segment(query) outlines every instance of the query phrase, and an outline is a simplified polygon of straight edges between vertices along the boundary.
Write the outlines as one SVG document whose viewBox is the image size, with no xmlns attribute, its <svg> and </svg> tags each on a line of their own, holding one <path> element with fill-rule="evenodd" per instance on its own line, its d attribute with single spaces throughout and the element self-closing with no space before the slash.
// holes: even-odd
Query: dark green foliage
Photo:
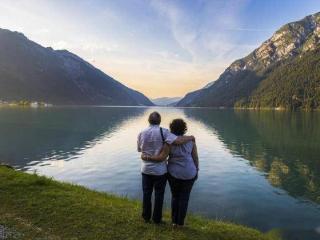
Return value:
<svg viewBox="0 0 320 240">
<path fill-rule="evenodd" d="M 320 108 L 320 49 L 316 49 L 269 66 L 266 70 L 257 72 L 246 70 L 237 72 L 232 75 L 226 71 L 212 87 L 195 92 L 196 95 L 188 102 L 186 98 L 181 101 L 179 106 L 200 106 L 223 107 L 256 108 L 280 108 L 294 110 L 299 109 L 310 110 Z"/>
<path fill-rule="evenodd" d="M 306 110 L 319 108 L 320 104 L 320 50 L 318 49 L 285 62 L 274 69 L 268 74 L 266 76 L 261 82 L 258 87 L 249 98 L 249 101 L 245 104 L 238 102 L 238 106 L 243 106 L 257 108 L 271 107 L 272 108 L 279 107 L 289 109 L 296 109 L 301 108 Z"/>
<path fill-rule="evenodd" d="M 247 56 L 232 63 L 216 81 L 208 88 L 201 89 L 185 96 L 176 106 L 224 107 L 257 108 L 281 108 L 293 110 L 298 109 L 310 110 L 319 108 L 319 49 L 319 42 L 318 29 L 320 25 L 320 12 L 308 16 L 299 21 L 289 23 L 280 28 L 275 34 Z"/>
<path fill-rule="evenodd" d="M 248 70 L 244 71 L 238 73 L 238 74 L 228 78 L 227 82 L 223 85 L 208 89 L 206 93 L 202 98 L 198 100 L 199 106 L 205 106 L 207 105 L 212 106 L 216 106 L 233 107 L 236 101 L 250 95 L 252 91 L 256 88 L 258 84 L 261 80 L 261 76 L 257 73 Z M 215 96 L 214 98 L 211 96 Z"/>
<path fill-rule="evenodd" d="M 233 154 L 241 156 L 246 159 L 257 169 L 263 173 L 271 184 L 284 190 L 290 195 L 296 198 L 310 200 L 319 204 L 320 202 L 320 160 L 319 156 L 320 142 L 320 112 L 264 111 L 236 110 L 217 110 L 209 111 L 205 109 L 193 108 L 183 110 L 187 116 L 203 123 L 215 132 Z"/>
</svg>

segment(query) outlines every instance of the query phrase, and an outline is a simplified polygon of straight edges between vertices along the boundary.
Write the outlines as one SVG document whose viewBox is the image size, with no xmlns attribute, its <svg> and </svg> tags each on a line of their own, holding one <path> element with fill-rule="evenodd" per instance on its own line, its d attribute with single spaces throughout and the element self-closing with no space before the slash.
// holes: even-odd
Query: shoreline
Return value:
<svg viewBox="0 0 320 240">
<path fill-rule="evenodd" d="M 87 107 L 98 108 L 162 108 L 167 109 L 165 108 L 171 109 L 169 108 L 186 109 L 202 109 L 225 110 L 232 110 L 257 111 L 255 112 L 263 111 L 286 112 L 319 112 L 320 108 L 310 109 L 303 109 L 299 108 L 294 110 L 286 108 L 280 107 L 262 107 L 258 108 L 248 107 L 225 107 L 203 106 L 183 106 L 185 107 L 179 106 L 160 106 L 155 105 L 153 106 L 131 105 L 53 105 L 53 104 L 33 106 L 29 105 L 9 104 L 1 104 L 0 102 L 0 109 L 3 108 L 13 108 L 36 109 L 59 108 L 73 108 L 78 107 L 83 108 Z"/>
<path fill-rule="evenodd" d="M 143 223 L 140 216 L 141 202 L 91 190 L 81 186 L 56 181 L 50 178 L 22 172 L 0 165 L 0 209 L 0 226 L 9 233 L 13 233 L 20 237 L 11 239 L 33 239 L 37 238 L 52 239 L 174 239 L 190 239 L 194 240 L 207 239 L 232 240 L 265 240 L 280 239 L 275 232 L 263 233 L 251 228 L 240 225 L 214 220 L 210 220 L 199 216 L 191 215 L 187 217 L 186 226 L 182 229 L 173 229 L 169 223 L 170 219 L 167 210 L 164 215 L 165 220 L 168 224 L 161 226 Z"/>
</svg>

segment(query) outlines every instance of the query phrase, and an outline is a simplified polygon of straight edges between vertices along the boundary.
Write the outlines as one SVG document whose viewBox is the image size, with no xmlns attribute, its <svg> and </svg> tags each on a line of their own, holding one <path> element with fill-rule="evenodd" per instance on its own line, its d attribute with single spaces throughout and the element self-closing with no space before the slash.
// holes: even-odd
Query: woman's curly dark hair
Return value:
<svg viewBox="0 0 320 240">
<path fill-rule="evenodd" d="M 187 126 L 186 122 L 182 119 L 174 119 L 170 124 L 170 129 L 171 133 L 172 133 L 178 136 L 183 136 L 187 131 Z"/>
</svg>

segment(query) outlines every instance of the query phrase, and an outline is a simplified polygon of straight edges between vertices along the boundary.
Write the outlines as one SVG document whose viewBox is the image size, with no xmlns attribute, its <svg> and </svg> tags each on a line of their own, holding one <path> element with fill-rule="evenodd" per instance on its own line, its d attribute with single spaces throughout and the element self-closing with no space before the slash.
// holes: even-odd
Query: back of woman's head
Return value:
<svg viewBox="0 0 320 240">
<path fill-rule="evenodd" d="M 186 122 L 182 119 L 174 119 L 170 124 L 170 129 L 171 133 L 176 134 L 174 135 L 180 136 L 184 135 L 187 131 L 187 126 Z"/>
</svg>

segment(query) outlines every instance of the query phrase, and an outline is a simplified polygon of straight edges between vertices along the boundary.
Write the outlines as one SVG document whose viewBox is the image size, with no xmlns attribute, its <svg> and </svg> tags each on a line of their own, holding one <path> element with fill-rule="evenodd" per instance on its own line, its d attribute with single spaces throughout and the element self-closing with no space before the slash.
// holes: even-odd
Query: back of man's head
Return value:
<svg viewBox="0 0 320 240">
<path fill-rule="evenodd" d="M 159 125 L 161 122 L 161 116 L 158 112 L 154 111 L 156 112 L 152 112 L 149 116 L 148 120 L 151 125 Z"/>
</svg>

